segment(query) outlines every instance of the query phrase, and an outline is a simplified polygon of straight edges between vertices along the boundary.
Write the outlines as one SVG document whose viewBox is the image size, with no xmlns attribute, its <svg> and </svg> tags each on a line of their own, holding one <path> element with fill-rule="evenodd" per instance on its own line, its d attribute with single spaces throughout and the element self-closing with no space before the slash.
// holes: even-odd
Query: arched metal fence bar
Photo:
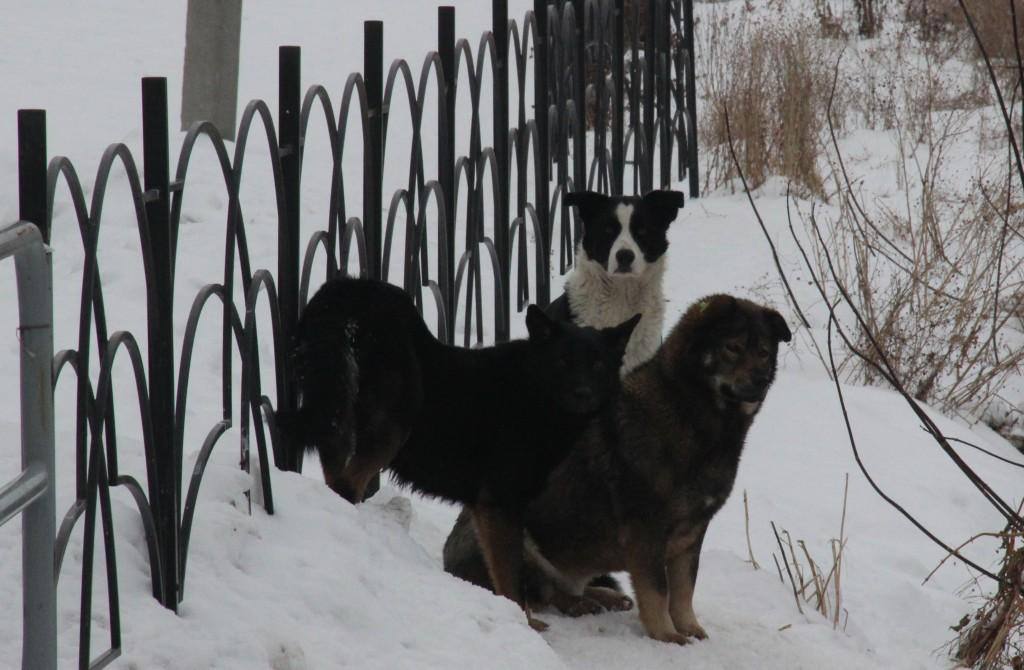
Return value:
<svg viewBox="0 0 1024 670">
<path fill-rule="evenodd" d="M 241 403 L 241 447 L 240 464 L 243 471 L 250 472 L 250 447 L 249 426 L 250 410 L 255 423 L 257 451 L 260 467 L 260 480 L 263 505 L 268 514 L 273 514 L 273 502 L 267 454 L 266 438 L 261 417 L 260 404 L 263 398 L 259 363 L 258 330 L 255 313 L 260 295 L 265 293 L 270 317 L 275 363 L 275 378 L 277 398 L 284 396 L 287 381 L 285 369 L 286 359 L 283 321 L 278 293 L 273 276 L 268 270 L 259 270 L 254 275 L 246 292 L 246 308 L 243 330 L 246 347 L 243 368 Z M 275 462 L 286 462 L 283 454 L 275 453 Z M 279 442 L 272 447 L 279 450 L 285 446 Z"/>
<path fill-rule="evenodd" d="M 302 95 L 299 47 L 281 47 L 278 116 L 259 99 L 245 106 L 232 150 L 215 127 L 201 121 L 185 133 L 171 180 L 165 81 L 143 79 L 143 159 L 141 173 L 127 147 L 112 144 L 103 155 L 89 203 L 72 162 L 59 156 L 46 165 L 45 122 L 28 124 L 19 132 L 22 218 L 39 222 L 44 239 L 49 240 L 57 191 L 63 181 L 77 221 L 85 260 L 79 304 L 77 346 L 53 356 L 52 386 L 69 365 L 75 373 L 75 497 L 56 536 L 55 576 L 78 520 L 86 519 L 78 666 L 99 668 L 118 655 L 121 643 L 109 486 L 123 486 L 137 506 L 146 536 L 154 596 L 172 610 L 183 597 L 187 560 L 200 486 L 214 448 L 234 424 L 232 357 L 240 356 L 240 465 L 249 471 L 252 437 L 258 450 L 257 501 L 273 512 L 269 451 L 278 467 L 301 468 L 274 420 L 276 411 L 297 406 L 286 349 L 311 291 L 316 260 L 324 253 L 325 279 L 349 271 L 354 246 L 361 275 L 398 280 L 390 261 L 399 219 L 404 216 L 401 283 L 422 310 L 429 294 L 437 315 L 438 338 L 451 343 L 460 324 L 464 345 L 509 337 L 513 309 L 549 301 L 551 253 L 558 252 L 560 272 L 570 269 L 581 226 L 576 212 L 562 206 L 564 193 L 586 186 L 611 193 L 636 192 L 669 182 L 673 168 L 690 179 L 692 196 L 697 185 L 691 0 L 636 0 L 627 12 L 624 0 L 536 0 L 519 23 L 509 19 L 506 0 L 492 0 L 493 26 L 475 41 L 455 37 L 453 8 L 438 8 L 438 48 L 425 54 L 417 77 L 405 59 L 383 67 L 383 24 L 366 22 L 363 70 L 348 76 L 336 105 L 326 88 L 312 84 Z M 201 137 L 211 144 L 226 193 L 223 276 L 194 294 L 182 341 L 175 341 L 172 317 L 179 230 L 193 152 Z M 137 221 L 147 301 L 147 363 L 133 334 L 121 330 L 108 337 L 99 259 L 99 233 L 110 173 L 116 165 L 124 170 Z M 192 366 L 199 324 L 214 297 L 221 303 L 221 416 L 205 432 L 184 496 L 182 463 Z M 258 122 L 268 146 L 278 228 L 277 271 L 254 268 L 247 240 L 241 193 L 249 134 Z M 119 469 L 111 371 L 116 353 L 128 350 L 142 421 L 146 487 Z M 317 106 L 322 114 L 331 156 L 328 219 L 303 241 L 299 231 L 306 136 Z M 90 619 L 96 523 L 103 530 L 111 626 L 111 647 L 90 662 Z M 402 184 L 385 195 L 383 159 L 399 130 L 391 116 L 402 98 L 409 108 L 409 162 L 388 169 Z M 262 390 L 258 311 L 270 317 L 275 393 Z M 344 157 L 350 122 L 359 123 L 363 169 L 360 178 L 345 180 Z M 437 166 L 425 164 L 423 122 L 427 104 L 437 105 Z M 362 188 L 362 212 L 349 212 L 347 186 Z M 102 358 L 95 390 L 91 381 L 89 359 L 94 346 Z M 456 107 L 468 107 L 466 118 L 456 119 Z M 483 114 L 492 119 L 485 138 Z M 266 310 L 257 310 L 264 292 Z"/>
<path fill-rule="evenodd" d="M 79 662 L 80 667 L 102 668 L 121 654 L 119 601 L 114 534 L 109 489 L 117 476 L 116 445 L 103 439 L 103 417 L 108 416 L 107 405 L 113 401 L 112 369 L 118 352 L 122 347 L 126 350 L 131 364 L 140 411 L 148 472 L 154 470 L 153 449 L 153 430 L 144 364 L 139 347 L 133 335 L 126 331 L 117 331 L 111 335 L 102 356 L 96 391 L 95 412 L 90 418 L 90 449 L 84 522 L 80 617 Z M 92 598 L 97 499 L 99 503 L 102 526 L 109 613 L 110 647 L 94 660 L 90 659 Z M 139 507 L 144 519 L 148 513 L 148 508 Z"/>
<path fill-rule="evenodd" d="M 390 275 L 392 244 L 395 223 L 400 207 L 404 208 L 405 214 L 405 237 L 402 273 L 402 287 L 408 292 L 413 293 L 415 289 L 412 282 L 417 259 L 414 252 L 415 230 L 412 196 L 406 188 L 398 188 L 392 195 L 387 213 L 385 230 L 383 240 L 383 257 L 380 278 L 384 281 L 389 281 Z"/>
<path fill-rule="evenodd" d="M 57 156 L 50 161 L 46 176 L 46 190 L 43 210 L 46 222 L 51 220 L 56 189 L 59 182 L 64 181 L 72 200 L 77 221 L 84 255 L 88 243 L 89 231 L 89 217 L 83 190 L 75 168 L 67 158 Z M 76 470 L 76 499 L 84 501 L 85 495 L 86 467 L 86 447 L 89 411 L 89 399 L 92 393 L 87 374 L 78 376 L 76 399 L 76 441 L 75 448 Z M 97 282 L 93 296 L 81 295 L 79 316 L 79 335 L 85 332 L 87 337 L 91 330 L 89 311 L 86 313 L 85 301 L 90 300 L 96 303 L 95 315 L 97 332 L 102 339 L 106 339 L 105 327 L 103 318 L 101 286 Z M 70 352 L 77 357 L 77 351 Z M 54 383 L 56 386 L 56 373 Z"/>
<path fill-rule="evenodd" d="M 308 88 L 302 102 L 299 125 L 299 176 L 301 184 L 301 175 L 305 165 L 305 140 L 313 108 L 318 103 L 322 112 L 328 135 L 332 159 L 331 188 L 326 232 L 327 280 L 338 274 L 336 254 L 337 234 L 340 219 L 341 199 L 341 180 L 342 168 L 339 155 L 338 130 L 332 103 L 326 88 L 320 85 L 313 85 Z M 300 313 L 305 304 L 308 286 L 308 280 L 306 285 L 299 290 L 299 303 Z"/>
<path fill-rule="evenodd" d="M 228 196 L 228 212 L 225 227 L 225 255 L 223 282 L 230 292 L 234 278 L 234 255 L 237 242 L 236 221 L 243 220 L 234 173 L 228 153 L 220 132 L 212 123 L 200 121 L 191 125 L 184 138 L 175 173 L 175 187 L 171 205 L 170 222 L 172 230 L 172 273 L 176 261 L 178 248 L 177 242 L 180 218 L 185 196 L 185 183 L 188 169 L 196 142 L 202 137 L 208 138 L 215 152 Z M 231 315 L 225 305 L 222 320 L 222 418 L 229 421 L 232 417 L 231 408 L 231 372 L 232 366 L 230 343 Z M 249 272 L 247 251 L 243 256 L 243 272 Z"/>
</svg>

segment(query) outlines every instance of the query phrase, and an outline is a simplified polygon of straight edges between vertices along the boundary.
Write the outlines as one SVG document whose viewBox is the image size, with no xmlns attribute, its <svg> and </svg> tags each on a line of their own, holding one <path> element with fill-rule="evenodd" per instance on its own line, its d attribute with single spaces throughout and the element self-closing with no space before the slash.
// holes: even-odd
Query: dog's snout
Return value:
<svg viewBox="0 0 1024 670">
<path fill-rule="evenodd" d="M 588 387 L 578 387 L 573 391 L 573 395 L 576 399 L 583 400 L 588 400 L 592 398 L 594 394 L 592 389 Z"/>
<path fill-rule="evenodd" d="M 574 404 L 580 407 L 589 407 L 594 404 L 596 396 L 594 392 L 590 387 L 580 386 L 572 390 L 571 395 Z"/>
<path fill-rule="evenodd" d="M 635 258 L 635 254 L 632 250 L 626 249 L 621 249 L 616 253 L 615 258 L 620 268 L 629 268 L 632 264 Z"/>
</svg>

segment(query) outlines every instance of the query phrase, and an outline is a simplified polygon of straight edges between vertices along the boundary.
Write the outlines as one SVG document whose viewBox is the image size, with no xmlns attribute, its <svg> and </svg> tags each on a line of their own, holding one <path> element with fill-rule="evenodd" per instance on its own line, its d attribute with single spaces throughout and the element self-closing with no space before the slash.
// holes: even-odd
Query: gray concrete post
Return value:
<svg viewBox="0 0 1024 670">
<path fill-rule="evenodd" d="M 188 0 L 185 55 L 182 96 L 181 127 L 184 131 L 194 122 L 204 120 L 213 122 L 227 141 L 235 138 L 242 0 Z"/>
</svg>

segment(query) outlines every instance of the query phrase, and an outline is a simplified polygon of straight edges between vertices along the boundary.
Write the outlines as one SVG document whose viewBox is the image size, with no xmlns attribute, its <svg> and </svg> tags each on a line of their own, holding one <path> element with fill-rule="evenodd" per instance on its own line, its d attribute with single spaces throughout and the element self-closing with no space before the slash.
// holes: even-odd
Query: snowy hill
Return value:
<svg viewBox="0 0 1024 670">
<path fill-rule="evenodd" d="M 308 460 L 304 476 L 273 471 L 276 514 L 270 517 L 244 497 L 252 480 L 237 469 L 237 429 L 216 449 L 200 493 L 180 614 L 168 613 L 151 596 L 146 548 L 137 512 L 124 490 L 113 491 L 124 654 L 112 667 L 304 670 L 354 668 L 930 668 L 951 666 L 940 648 L 954 635 L 948 628 L 972 609 L 972 574 L 953 560 L 922 584 L 945 554 L 872 492 L 854 460 L 832 384 L 801 333 L 782 354 L 780 374 L 750 432 L 734 494 L 708 530 L 694 606 L 711 639 L 681 648 L 645 639 L 635 611 L 572 619 L 544 612 L 550 631 L 534 633 L 514 605 L 450 577 L 441 570 L 441 546 L 458 510 L 386 486 L 369 502 L 355 509 L 323 486 L 315 459 Z M 166 73 L 173 121 L 179 102 L 185 3 L 138 3 L 116 0 L 100 7 L 44 0 L 9 11 L 2 33 L 9 38 L 0 60 L 0 222 L 14 221 L 17 213 L 15 111 L 22 107 L 47 107 L 50 155 L 69 155 L 91 191 L 91 175 L 107 142 L 124 141 L 140 157 L 138 77 Z M 323 0 L 286 8 L 268 0 L 246 0 L 239 100 L 262 97 L 275 107 L 277 45 L 302 44 L 305 83 L 319 82 L 338 92 L 346 74 L 360 65 L 363 18 L 385 18 L 385 61 L 401 55 L 416 63 L 433 46 L 434 4 L 391 1 L 349 8 Z M 879 485 L 954 546 L 977 532 L 1000 529 L 1002 520 L 923 431 L 900 397 L 886 390 L 848 386 L 843 389 L 863 460 Z M 689 202 L 672 228 L 666 285 L 669 327 L 692 301 L 711 292 L 731 292 L 786 308 L 771 257 L 744 196 L 720 192 Z M 145 332 L 138 240 L 122 176 L 115 176 L 101 235 L 101 270 L 111 328 Z M 814 559 L 830 565 L 829 539 L 839 537 L 844 476 L 849 473 L 840 631 L 809 607 L 798 613 L 789 583 L 780 583 L 771 554 L 779 554 L 770 521 L 804 541 Z M 193 291 L 220 273 L 224 196 L 195 179 L 181 231 L 175 314 L 179 342 Z M 53 244 L 57 350 L 75 345 L 82 255 L 68 200 L 58 193 Z M 190 391 L 184 467 L 189 471 L 209 424 L 220 416 L 218 315 L 202 324 Z M 13 660 L 20 654 L 20 524 L 0 527 L 0 657 Z M 0 432 L 17 434 L 17 348 L 12 263 L 0 268 Z M 276 267 L 276 234 L 267 168 L 253 157 L 243 196 L 254 267 Z M 60 665 L 72 668 L 77 650 L 82 525 L 68 548 L 59 586 Z M 58 510 L 64 510 L 73 497 L 73 383 L 63 379 L 57 390 Z M 798 267 L 797 249 L 787 241 L 785 190 L 771 180 L 756 197 L 788 270 Z M 142 477 L 144 469 L 133 395 L 118 395 L 121 470 Z M 1004 497 L 1017 504 L 1024 481 L 1020 471 L 963 446 L 960 454 Z M 1020 462 L 1024 458 L 995 432 L 931 413 L 943 431 Z M 856 132 L 843 140 L 858 174 L 877 174 L 878 137 Z M 477 37 L 490 23 L 488 3 L 458 1 L 456 34 Z M 101 653 L 109 625 L 102 568 L 96 569 L 92 654 Z M 303 239 L 326 218 L 326 200 L 311 175 L 303 213 Z M 14 441 L 0 449 L 0 481 L 12 476 L 20 461 Z M 994 543 L 978 542 L 965 551 L 983 566 L 994 566 Z M 742 491 L 748 492 L 751 548 L 761 570 L 749 564 Z M 802 281 L 796 294 L 813 305 L 814 291 Z M 512 2 L 510 14 L 518 19 L 531 3 Z M 891 181 L 876 176 L 870 187 L 882 192 Z M 216 187 L 216 172 L 195 172 Z M 513 335 L 523 333 L 521 318 L 514 318 Z"/>
</svg>

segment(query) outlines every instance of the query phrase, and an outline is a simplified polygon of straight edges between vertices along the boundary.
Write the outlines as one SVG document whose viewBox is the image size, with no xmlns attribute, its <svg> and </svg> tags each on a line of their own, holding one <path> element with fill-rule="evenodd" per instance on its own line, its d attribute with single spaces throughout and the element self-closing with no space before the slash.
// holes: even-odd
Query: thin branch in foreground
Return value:
<svg viewBox="0 0 1024 670">
<path fill-rule="evenodd" d="M 967 558 L 941 540 L 903 507 L 882 490 L 868 472 L 862 460 L 857 446 L 845 401 L 845 396 L 838 380 L 834 380 L 849 441 L 853 450 L 855 459 L 859 467 L 873 489 L 888 503 L 905 517 L 919 530 L 935 543 L 949 553 L 954 555 L 971 567 L 994 580 L 1000 581 L 996 575 Z M 829 358 L 834 370 L 835 364 L 832 343 L 832 327 L 835 323 L 837 332 L 841 330 L 833 312 L 831 312 L 828 330 L 827 347 L 829 354 Z"/>
</svg>

